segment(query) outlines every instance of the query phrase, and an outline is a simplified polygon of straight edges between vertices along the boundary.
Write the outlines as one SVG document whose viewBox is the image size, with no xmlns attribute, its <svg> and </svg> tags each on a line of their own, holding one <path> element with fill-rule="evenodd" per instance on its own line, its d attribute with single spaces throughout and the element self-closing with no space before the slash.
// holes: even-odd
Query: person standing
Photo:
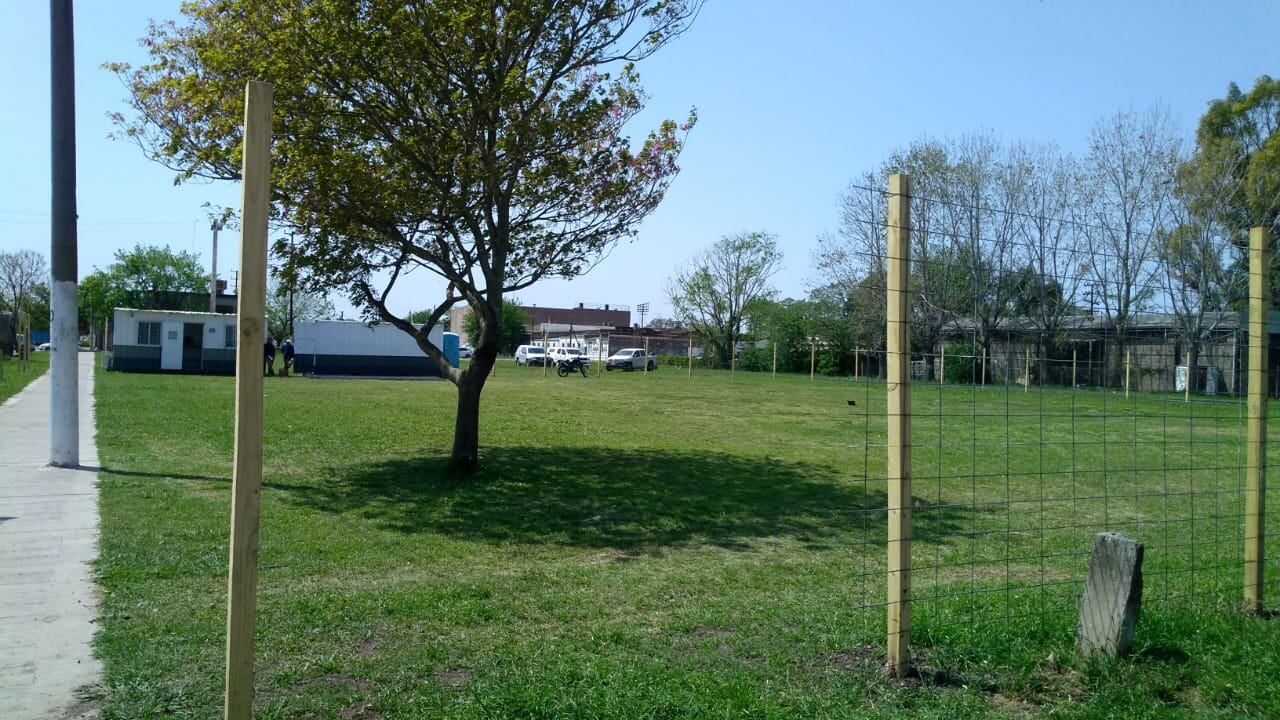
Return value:
<svg viewBox="0 0 1280 720">
<path fill-rule="evenodd" d="M 273 369 L 276 352 L 276 348 L 273 339 L 268 335 L 264 344 L 264 374 L 268 376 L 273 375 Z"/>
<path fill-rule="evenodd" d="M 291 338 L 287 338 L 282 345 L 283 367 L 284 375 L 287 377 L 293 368 L 294 354 L 294 347 Z"/>
</svg>

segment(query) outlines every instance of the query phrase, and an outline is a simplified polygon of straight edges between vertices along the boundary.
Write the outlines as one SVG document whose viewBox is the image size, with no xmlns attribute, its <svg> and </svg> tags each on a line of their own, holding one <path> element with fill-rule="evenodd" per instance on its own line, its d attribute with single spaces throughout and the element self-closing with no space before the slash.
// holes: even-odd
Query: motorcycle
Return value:
<svg viewBox="0 0 1280 720">
<path fill-rule="evenodd" d="M 575 372 L 581 372 L 583 377 L 588 377 L 587 368 L 580 358 L 574 357 L 569 359 L 562 359 L 557 362 L 557 367 L 556 371 L 558 376 L 564 378 Z"/>
</svg>

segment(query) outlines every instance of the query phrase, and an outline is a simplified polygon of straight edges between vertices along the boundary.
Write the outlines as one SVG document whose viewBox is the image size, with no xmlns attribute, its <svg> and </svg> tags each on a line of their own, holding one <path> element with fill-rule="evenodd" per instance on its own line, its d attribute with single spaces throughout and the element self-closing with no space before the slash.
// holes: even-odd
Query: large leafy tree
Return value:
<svg viewBox="0 0 1280 720">
<path fill-rule="evenodd" d="M 136 245 L 132 250 L 117 250 L 113 263 L 105 269 L 96 269 L 79 284 L 79 304 L 82 317 L 104 319 L 115 307 L 128 307 L 140 309 L 173 309 L 198 311 L 207 309 L 209 277 L 195 254 L 166 247 Z"/>
<path fill-rule="evenodd" d="M 676 315 L 691 326 L 719 356 L 719 362 L 727 368 L 732 351 L 743 335 L 748 312 L 754 302 L 773 297 L 769 281 L 780 268 L 782 257 L 774 236 L 761 232 L 750 232 L 723 237 L 669 280 L 667 291 Z"/>
<path fill-rule="evenodd" d="M 153 25 L 143 41 L 153 60 L 140 68 L 112 65 L 130 91 L 131 116 L 117 116 L 118 125 L 154 159 L 177 171 L 179 180 L 196 177 L 233 180 L 238 177 L 242 86 L 248 77 L 275 82 L 273 165 L 274 218 L 301 238 L 291 253 L 282 241 L 273 251 L 305 286 L 345 288 L 354 305 L 409 334 L 459 390 L 452 461 L 464 469 L 478 464 L 479 397 L 499 349 L 503 298 L 548 276 L 570 277 L 584 272 L 657 206 L 674 175 L 687 124 L 664 121 L 637 149 L 622 132 L 644 101 L 633 65 L 683 32 L 700 7 L 700 0 L 372 0 L 358 4 L 336 0 L 198 0 L 183 5 L 186 23 Z M 481 323 L 473 358 L 467 370 L 452 368 L 427 333 L 459 301 L 467 302 Z M 435 274 L 443 290 L 429 322 L 417 327 L 387 309 L 398 280 L 416 269 Z"/>
<path fill-rule="evenodd" d="M 1195 155 L 1183 170 L 1182 187 L 1189 183 L 1212 184 L 1225 169 L 1235 187 L 1225 208 L 1216 195 L 1204 194 L 1190 204 L 1192 214 L 1222 217 L 1224 224 L 1233 229 L 1238 244 L 1247 245 L 1247 228 L 1258 225 L 1270 226 L 1274 232 L 1280 232 L 1280 80 L 1262 75 L 1247 94 L 1235 84 L 1230 84 L 1225 97 L 1211 102 L 1197 129 Z"/>
</svg>

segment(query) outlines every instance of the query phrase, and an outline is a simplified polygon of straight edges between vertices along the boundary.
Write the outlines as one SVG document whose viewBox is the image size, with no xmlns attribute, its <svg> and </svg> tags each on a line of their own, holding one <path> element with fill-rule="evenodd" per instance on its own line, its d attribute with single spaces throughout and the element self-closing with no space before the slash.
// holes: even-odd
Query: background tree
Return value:
<svg viewBox="0 0 1280 720">
<path fill-rule="evenodd" d="M 238 174 L 242 83 L 250 77 L 276 82 L 272 180 L 275 218 L 301 238 L 291 250 L 281 240 L 273 250 L 311 290 L 340 286 L 365 313 L 407 332 L 459 389 L 452 458 L 458 468 L 477 466 L 480 393 L 500 349 L 503 297 L 549 276 L 572 277 L 586 271 L 657 206 L 675 173 L 686 125 L 664 121 L 637 150 L 622 130 L 644 105 L 634 65 L 682 33 L 700 8 L 700 0 L 517 0 L 493 5 L 461 0 L 388 0 L 359 3 L 299 3 L 288 0 L 198 0 L 182 6 L 188 23 L 154 25 L 144 40 L 153 61 L 137 69 L 113 64 L 129 89 L 133 118 L 117 117 L 118 124 L 150 157 L 178 171 L 180 180 L 196 177 L 235 180 Z M 388 310 L 388 298 L 403 275 L 418 268 L 435 274 L 447 288 L 423 330 Z M 468 304 L 480 323 L 472 361 L 466 370 L 452 368 L 427 332 L 459 300 Z"/>
<path fill-rule="evenodd" d="M 1174 174 L 1179 157 L 1179 141 L 1166 111 L 1158 107 L 1145 112 L 1125 111 L 1097 123 L 1091 133 L 1090 152 L 1086 162 L 1088 224 L 1081 227 L 1091 248 L 1089 261 L 1083 266 L 1097 295 L 1104 316 L 1114 339 L 1109 365 L 1110 384 L 1118 385 L 1121 381 L 1125 342 L 1133 316 L 1147 308 L 1160 289 L 1156 237 L 1161 228 L 1169 224 Z"/>
<path fill-rule="evenodd" d="M 335 308 L 326 293 L 310 290 L 296 290 L 291 294 L 288 285 L 275 278 L 268 284 L 265 308 L 268 334 L 278 342 L 294 337 L 293 325 L 297 322 L 303 322 L 331 318 L 335 315 Z"/>
<path fill-rule="evenodd" d="M 1222 224 L 1231 229 L 1236 244 L 1247 247 L 1247 228 L 1259 225 L 1270 226 L 1274 236 L 1280 235 L 1280 81 L 1263 74 L 1247 94 L 1231 82 L 1225 97 L 1211 102 L 1198 127 L 1196 136 L 1195 165 L 1211 172 L 1226 171 L 1235 189 L 1225 206 L 1214 213 L 1222 215 Z M 1207 210 L 1193 203 L 1192 211 L 1203 214 Z M 1200 201 L 1213 203 L 1213 197 L 1201 196 Z"/>
<path fill-rule="evenodd" d="M 528 318 L 524 311 L 520 308 L 518 299 L 504 299 L 500 322 L 500 335 L 498 340 L 499 352 L 506 354 L 513 354 L 518 346 L 528 341 L 529 335 Z M 481 323 L 474 313 L 467 313 L 463 319 L 463 330 L 469 339 L 478 337 L 481 330 Z"/>
<path fill-rule="evenodd" d="M 32 328 L 42 328 L 48 325 L 47 291 L 48 267 L 44 255 L 34 250 L 19 250 L 11 252 L 0 252 L 0 309 L 10 314 L 13 321 L 9 323 L 10 336 L 7 340 L 9 345 L 16 343 L 17 319 L 20 313 L 27 313 L 30 318 Z M 37 318 L 38 290 L 43 285 L 45 301 L 43 315 Z"/>
<path fill-rule="evenodd" d="M 104 270 L 96 270 L 85 278 L 80 287 L 80 299 L 86 311 L 97 317 L 105 317 L 115 307 L 204 311 L 208 308 L 208 275 L 195 254 L 163 247 L 137 245 L 131 250 L 118 250 L 115 254 L 115 261 Z"/>
<path fill-rule="evenodd" d="M 1157 251 L 1162 271 L 1160 275 L 1168 304 L 1173 313 L 1179 337 L 1186 347 L 1185 363 L 1190 369 L 1189 382 L 1195 387 L 1200 350 L 1203 344 L 1221 325 L 1229 308 L 1247 303 L 1247 251 L 1239 244 L 1240 198 L 1243 192 L 1235 166 L 1244 159 L 1231 153 L 1213 154 L 1202 148 L 1180 165 L 1175 176 L 1174 199 L 1170 208 L 1170 227 L 1161 229 L 1157 242 Z"/>
<path fill-rule="evenodd" d="M 752 337 L 765 342 L 765 346 L 751 351 L 749 360 L 745 352 L 739 359 L 739 367 L 762 370 L 771 370 L 773 361 L 773 344 L 776 343 L 778 370 L 784 372 L 808 372 L 809 344 L 813 335 L 811 325 L 811 309 L 807 301 L 788 298 L 783 300 L 761 299 L 751 305 L 748 321 Z"/>
<path fill-rule="evenodd" d="M 1037 333 L 1035 354 L 1039 361 L 1038 377 L 1042 382 L 1049 379 L 1052 360 L 1061 341 L 1066 318 L 1078 314 L 1077 302 L 1084 282 L 1081 271 L 1084 249 L 1080 230 L 1083 193 L 1080 164 L 1051 145 L 1017 145 L 1013 150 L 1013 161 L 1028 168 L 1028 186 L 1017 219 L 1019 223 L 1020 252 L 1015 252 L 1015 263 L 1022 265 L 1014 284 L 1014 315 L 1034 324 Z"/>
<path fill-rule="evenodd" d="M 782 257 L 773 235 L 761 232 L 750 232 L 723 237 L 710 248 L 697 256 L 686 269 L 679 271 L 668 283 L 667 290 L 675 315 L 689 325 L 707 344 L 722 366 L 729 367 L 732 352 L 743 334 L 748 309 L 752 303 L 773 296 L 768 282 L 780 268 Z"/>
</svg>

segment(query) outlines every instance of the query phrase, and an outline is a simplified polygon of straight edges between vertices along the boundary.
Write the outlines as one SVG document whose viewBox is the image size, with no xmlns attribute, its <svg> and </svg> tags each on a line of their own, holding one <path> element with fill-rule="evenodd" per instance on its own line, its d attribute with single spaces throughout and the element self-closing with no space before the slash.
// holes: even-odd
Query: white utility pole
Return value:
<svg viewBox="0 0 1280 720">
<path fill-rule="evenodd" d="M 76 161 L 75 120 L 74 40 L 72 0 L 50 0 L 51 36 L 51 306 L 50 310 L 51 350 L 51 406 L 50 461 L 54 466 L 73 467 L 79 464 L 77 256 Z"/>
</svg>

